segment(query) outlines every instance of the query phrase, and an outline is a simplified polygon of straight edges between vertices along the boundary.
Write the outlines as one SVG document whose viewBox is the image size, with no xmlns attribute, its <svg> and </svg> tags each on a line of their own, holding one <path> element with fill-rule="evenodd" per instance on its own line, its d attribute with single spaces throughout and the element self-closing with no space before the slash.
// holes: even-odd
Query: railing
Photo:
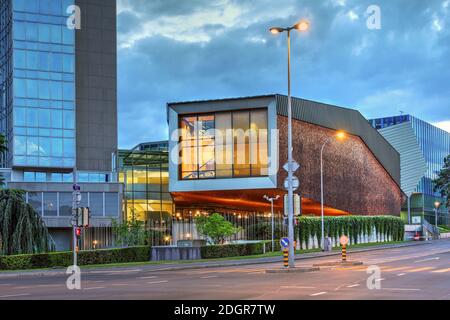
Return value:
<svg viewBox="0 0 450 320">
<path fill-rule="evenodd" d="M 423 219 L 423 226 L 428 232 L 432 234 L 433 239 L 439 239 L 440 233 L 439 229 L 435 226 L 431 224 L 425 219 Z"/>
</svg>

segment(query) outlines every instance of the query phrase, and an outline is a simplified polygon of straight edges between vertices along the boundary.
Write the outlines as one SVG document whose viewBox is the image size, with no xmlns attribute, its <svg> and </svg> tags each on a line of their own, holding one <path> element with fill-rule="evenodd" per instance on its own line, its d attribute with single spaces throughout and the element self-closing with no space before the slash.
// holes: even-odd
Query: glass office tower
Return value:
<svg viewBox="0 0 450 320">
<path fill-rule="evenodd" d="M 13 146 L 13 166 L 61 168 L 73 168 L 75 164 L 75 31 L 67 27 L 67 7 L 74 4 L 73 0 L 14 0 L 12 4 L 13 32 Z"/>
<path fill-rule="evenodd" d="M 419 180 L 413 182 L 415 183 L 414 189 L 412 189 L 411 208 L 413 214 L 423 215 L 430 223 L 435 224 L 434 203 L 437 201 L 444 204 L 444 199 L 442 199 L 439 192 L 434 192 L 434 187 L 433 180 L 437 178 L 437 174 L 443 166 L 445 157 L 450 155 L 450 133 L 449 133 L 426 122 L 410 115 L 397 116 L 370 120 L 371 125 L 379 131 L 400 153 L 402 158 L 408 160 L 417 149 L 416 158 L 414 163 L 423 161 L 425 166 Z M 450 225 L 450 220 L 447 208 L 442 205 L 439 209 L 439 224 L 446 225 Z M 402 163 L 402 180 L 406 181 L 415 174 L 414 167 Z M 405 148 L 404 144 L 410 132 L 413 139 L 411 143 Z"/>
<path fill-rule="evenodd" d="M 91 207 L 92 223 L 92 237 L 96 237 L 94 230 L 109 227 L 112 219 L 121 219 L 122 187 L 113 171 L 112 156 L 117 150 L 117 117 L 116 62 L 117 58 L 116 23 L 116 1 L 92 0 L 2 0 L 0 4 L 0 71 L 0 132 L 6 137 L 8 150 L 1 160 L 0 174 L 4 176 L 8 188 L 25 189 L 26 199 L 44 219 L 56 243 L 58 249 L 65 250 L 70 248 L 70 221 L 72 201 L 72 185 L 75 181 L 80 184 L 83 197 L 82 205 Z M 76 30 L 70 26 L 73 22 L 74 4 L 81 9 L 81 29 Z M 109 236 L 99 247 L 108 246 L 113 242 Z"/>
</svg>

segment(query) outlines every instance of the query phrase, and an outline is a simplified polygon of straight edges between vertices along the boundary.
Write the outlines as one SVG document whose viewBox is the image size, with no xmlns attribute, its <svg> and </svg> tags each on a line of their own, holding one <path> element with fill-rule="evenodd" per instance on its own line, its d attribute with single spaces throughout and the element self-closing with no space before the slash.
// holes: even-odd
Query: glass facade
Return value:
<svg viewBox="0 0 450 320">
<path fill-rule="evenodd" d="M 171 220 L 172 216 L 173 206 L 172 199 L 168 189 L 169 179 L 168 164 L 169 166 L 169 153 L 165 151 L 120 150 L 118 159 L 119 169 L 119 182 L 124 183 L 125 187 L 124 196 L 124 209 L 129 220 L 133 216 L 137 219 L 147 223 Z"/>
<path fill-rule="evenodd" d="M 181 162 L 180 171 L 182 180 L 225 178 L 258 177 L 268 175 L 268 117 L 266 108 L 240 111 L 224 112 L 210 114 L 192 115 L 180 117 L 181 141 Z"/>
<path fill-rule="evenodd" d="M 423 157 L 427 165 L 427 172 L 421 179 L 417 187 L 416 192 L 411 198 L 411 210 L 413 214 L 421 213 L 430 223 L 435 224 L 434 201 L 444 202 L 439 193 L 434 191 L 434 185 L 432 181 L 437 178 L 437 174 L 443 166 L 445 157 L 450 155 L 450 133 L 447 132 L 424 121 L 409 115 L 400 116 L 377 119 L 370 120 L 371 125 L 376 129 L 380 129 L 409 121 L 414 132 Z M 439 207 L 439 223 L 449 225 L 450 221 L 447 208 L 444 206 Z M 406 215 L 406 211 L 402 214 Z"/>
<path fill-rule="evenodd" d="M 75 162 L 75 32 L 67 27 L 67 8 L 75 2 L 72 0 L 13 0 L 13 98 L 13 122 L 14 138 L 13 145 L 14 155 L 13 166 L 73 168 Z"/>
</svg>

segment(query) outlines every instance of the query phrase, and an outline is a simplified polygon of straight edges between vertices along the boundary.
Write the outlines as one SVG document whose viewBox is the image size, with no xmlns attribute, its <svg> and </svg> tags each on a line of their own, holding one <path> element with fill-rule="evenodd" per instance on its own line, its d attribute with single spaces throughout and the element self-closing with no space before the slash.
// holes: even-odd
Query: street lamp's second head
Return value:
<svg viewBox="0 0 450 320">
<path fill-rule="evenodd" d="M 270 32 L 275 35 L 281 33 L 281 32 L 285 31 L 285 29 L 278 27 L 272 27 L 271 29 L 270 27 Z"/>
<path fill-rule="evenodd" d="M 434 205 L 437 210 L 440 206 L 442 204 L 438 201 L 437 200 L 434 204 Z"/>
</svg>

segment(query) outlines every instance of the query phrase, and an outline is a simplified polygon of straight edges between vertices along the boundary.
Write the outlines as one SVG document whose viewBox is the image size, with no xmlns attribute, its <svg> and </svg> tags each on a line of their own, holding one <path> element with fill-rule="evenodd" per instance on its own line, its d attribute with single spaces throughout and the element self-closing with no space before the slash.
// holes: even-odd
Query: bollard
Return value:
<svg viewBox="0 0 450 320">
<path fill-rule="evenodd" d="M 345 262 L 347 261 L 347 251 L 346 249 L 347 245 L 342 245 L 342 261 Z"/>
<path fill-rule="evenodd" d="M 286 247 L 283 251 L 283 260 L 284 268 L 289 268 L 289 251 Z"/>
</svg>

